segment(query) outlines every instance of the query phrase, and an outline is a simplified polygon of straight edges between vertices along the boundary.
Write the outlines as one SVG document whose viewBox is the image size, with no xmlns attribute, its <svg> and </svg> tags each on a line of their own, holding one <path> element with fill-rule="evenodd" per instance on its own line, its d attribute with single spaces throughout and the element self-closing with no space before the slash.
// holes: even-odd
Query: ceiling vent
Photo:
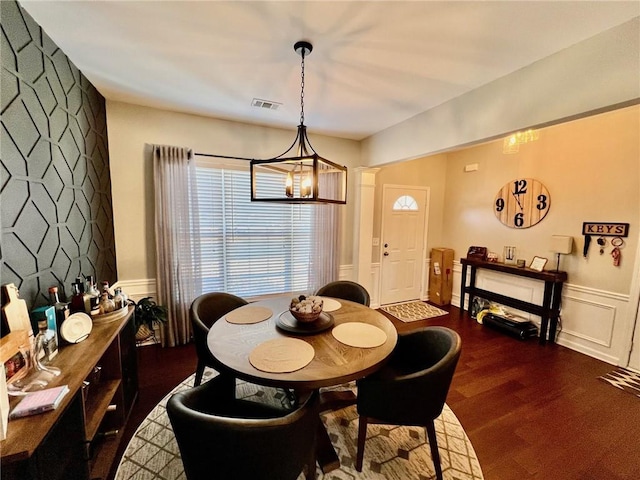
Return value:
<svg viewBox="0 0 640 480">
<path fill-rule="evenodd" d="M 254 98 L 252 101 L 252 106 L 259 108 L 269 109 L 270 110 L 277 110 L 282 104 L 280 103 L 266 100 Z"/>
</svg>

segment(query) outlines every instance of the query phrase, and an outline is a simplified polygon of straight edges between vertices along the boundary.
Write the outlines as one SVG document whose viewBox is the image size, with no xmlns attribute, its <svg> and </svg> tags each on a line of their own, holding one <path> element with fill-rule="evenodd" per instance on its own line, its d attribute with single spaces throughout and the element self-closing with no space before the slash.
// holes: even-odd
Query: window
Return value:
<svg viewBox="0 0 640 480">
<path fill-rule="evenodd" d="M 217 165 L 199 162 L 196 170 L 198 192 L 202 281 L 203 292 L 218 291 L 228 292 L 243 297 L 265 294 L 308 290 L 310 285 L 309 273 L 312 253 L 313 210 L 311 205 L 250 202 L 250 180 L 248 163 Z M 274 182 L 273 189 L 281 189 L 282 184 Z"/>
<path fill-rule="evenodd" d="M 401 210 L 405 210 L 418 211 L 418 205 L 415 199 L 408 195 L 403 195 L 398 198 L 395 202 L 393 206 L 394 211 Z"/>
</svg>

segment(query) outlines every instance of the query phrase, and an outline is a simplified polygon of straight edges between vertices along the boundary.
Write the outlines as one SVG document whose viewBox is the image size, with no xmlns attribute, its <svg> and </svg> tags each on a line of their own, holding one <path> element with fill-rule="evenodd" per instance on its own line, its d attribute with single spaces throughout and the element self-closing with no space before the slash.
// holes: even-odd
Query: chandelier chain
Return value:
<svg viewBox="0 0 640 480">
<path fill-rule="evenodd" d="M 305 71 L 304 73 L 305 65 L 305 50 L 303 47 L 301 54 L 301 88 L 300 103 L 301 109 L 300 120 L 300 124 L 303 125 L 304 123 L 304 89 Z"/>
</svg>

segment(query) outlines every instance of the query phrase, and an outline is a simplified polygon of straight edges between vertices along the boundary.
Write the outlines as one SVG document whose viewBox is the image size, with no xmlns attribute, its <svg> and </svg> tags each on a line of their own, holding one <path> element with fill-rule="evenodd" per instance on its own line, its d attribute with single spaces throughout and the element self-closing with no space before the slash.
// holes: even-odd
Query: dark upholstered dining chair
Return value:
<svg viewBox="0 0 640 480">
<path fill-rule="evenodd" d="M 195 380 L 194 385 L 198 387 L 201 383 L 205 367 L 209 366 L 216 369 L 219 365 L 211 354 L 207 345 L 207 335 L 213 323 L 224 315 L 237 308 L 249 303 L 241 298 L 228 293 L 216 292 L 202 294 L 192 302 L 190 309 L 190 317 L 193 329 L 193 333 L 197 356 L 197 363 Z"/>
<path fill-rule="evenodd" d="M 367 290 L 361 285 L 355 282 L 342 280 L 331 282 L 319 288 L 315 295 L 338 298 L 352 301 L 366 306 L 370 306 L 370 296 Z"/>
<path fill-rule="evenodd" d="M 359 417 L 359 424 L 356 469 L 361 472 L 368 423 L 425 427 L 438 480 L 442 480 L 442 471 L 438 449 L 434 421 L 442 412 L 461 351 L 461 337 L 454 331 L 445 327 L 428 327 L 399 336 L 397 345 L 388 363 L 375 373 L 358 381 L 357 406 Z"/>
<path fill-rule="evenodd" d="M 295 480 L 306 466 L 306 479 L 314 479 L 316 466 L 315 447 L 315 437 L 319 420 L 317 391 L 306 397 L 306 401 L 293 411 L 287 411 L 256 402 L 232 399 L 226 393 L 226 387 L 218 376 L 200 386 L 172 395 L 167 404 L 167 411 L 179 448 L 187 480 L 231 479 L 272 480 Z"/>
</svg>

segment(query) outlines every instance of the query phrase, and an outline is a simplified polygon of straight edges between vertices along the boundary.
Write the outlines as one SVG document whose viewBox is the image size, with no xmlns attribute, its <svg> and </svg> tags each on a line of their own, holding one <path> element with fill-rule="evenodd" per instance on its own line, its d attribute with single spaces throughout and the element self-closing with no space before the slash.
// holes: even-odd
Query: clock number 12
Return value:
<svg viewBox="0 0 640 480">
<path fill-rule="evenodd" d="M 527 190 L 527 183 L 526 179 L 522 179 L 514 181 L 514 192 L 513 190 L 514 195 L 517 195 L 526 194 Z"/>
</svg>

